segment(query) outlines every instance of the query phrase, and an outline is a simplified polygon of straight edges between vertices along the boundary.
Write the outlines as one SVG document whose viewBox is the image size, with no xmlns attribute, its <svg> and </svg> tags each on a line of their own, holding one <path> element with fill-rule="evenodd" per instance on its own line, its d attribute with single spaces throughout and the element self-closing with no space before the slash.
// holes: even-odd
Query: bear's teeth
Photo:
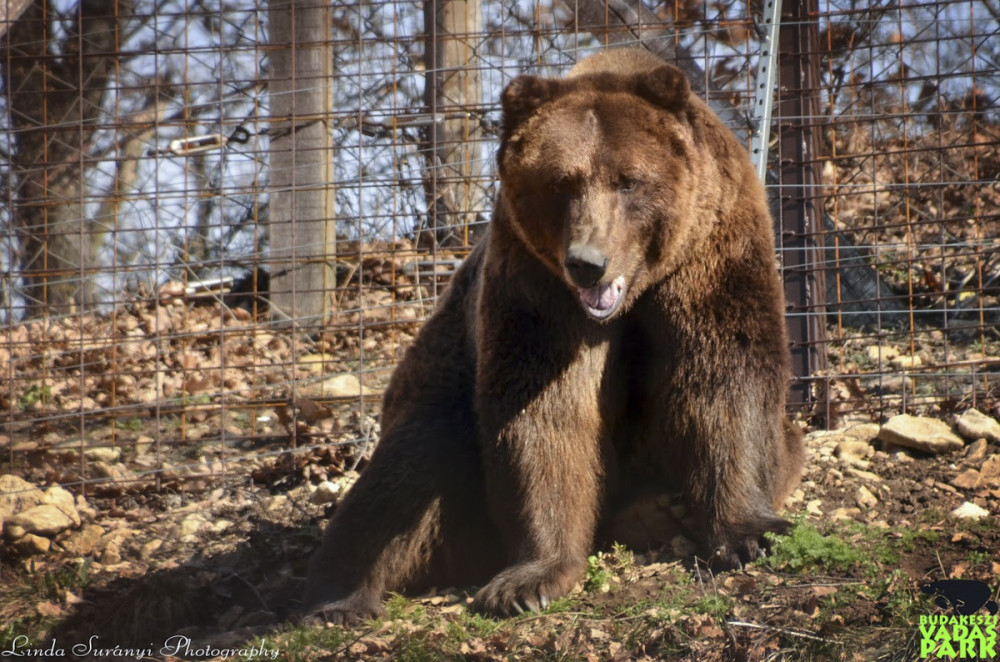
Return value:
<svg viewBox="0 0 1000 662">
<path fill-rule="evenodd" d="M 585 308 L 590 315 L 600 318 L 609 316 L 616 310 L 623 296 L 625 285 L 625 278 L 622 274 L 610 283 L 599 285 L 589 288 L 578 288 L 578 294 Z"/>
</svg>

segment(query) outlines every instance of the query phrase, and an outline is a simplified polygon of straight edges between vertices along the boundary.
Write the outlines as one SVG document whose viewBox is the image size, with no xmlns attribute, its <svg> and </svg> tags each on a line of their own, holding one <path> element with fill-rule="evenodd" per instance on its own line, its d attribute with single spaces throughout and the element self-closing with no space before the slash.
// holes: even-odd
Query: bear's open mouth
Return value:
<svg viewBox="0 0 1000 662">
<path fill-rule="evenodd" d="M 624 297 L 625 287 L 625 274 L 619 276 L 609 283 L 601 284 L 588 288 L 577 288 L 580 300 L 587 314 L 596 319 L 603 319 L 612 315 L 619 307 Z"/>
</svg>

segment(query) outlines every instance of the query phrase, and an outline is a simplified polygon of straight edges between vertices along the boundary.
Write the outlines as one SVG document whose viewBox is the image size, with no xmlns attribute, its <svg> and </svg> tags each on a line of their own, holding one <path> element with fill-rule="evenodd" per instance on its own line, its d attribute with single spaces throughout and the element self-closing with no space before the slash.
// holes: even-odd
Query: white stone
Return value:
<svg viewBox="0 0 1000 662">
<path fill-rule="evenodd" d="M 183 518 L 179 526 L 178 536 L 182 538 L 195 533 L 201 529 L 207 522 L 207 520 L 201 513 L 191 513 Z"/>
<path fill-rule="evenodd" d="M 892 367 L 898 370 L 910 370 L 918 368 L 922 365 L 922 359 L 918 356 L 898 356 L 893 358 L 889 361 Z"/>
<path fill-rule="evenodd" d="M 0 480 L 0 531 L 4 531 L 6 521 L 16 514 L 41 503 L 44 497 L 43 492 L 34 485 L 15 475 L 1 475 Z"/>
<path fill-rule="evenodd" d="M 923 452 L 937 454 L 955 451 L 965 447 L 962 439 L 953 433 L 947 424 L 939 420 L 926 417 L 919 417 L 906 414 L 902 414 L 893 417 L 880 429 L 878 438 L 886 444 L 915 449 Z"/>
<path fill-rule="evenodd" d="M 111 447 L 104 446 L 100 447 L 95 447 L 84 449 L 84 457 L 89 461 L 97 461 L 110 463 L 118 461 L 121 455 L 121 449 Z"/>
<path fill-rule="evenodd" d="M 855 493 L 855 502 L 861 507 L 865 509 L 870 509 L 875 507 L 879 503 L 877 498 L 866 486 L 860 486 Z"/>
<path fill-rule="evenodd" d="M 899 350 L 891 346 L 873 345 L 866 348 L 866 352 L 868 357 L 872 362 L 877 364 L 881 361 L 888 361 L 898 356 L 899 356 Z"/>
<path fill-rule="evenodd" d="M 961 519 L 970 519 L 977 520 L 989 516 L 989 511 L 971 502 L 964 502 L 963 504 L 951 512 L 951 516 Z"/>
<path fill-rule="evenodd" d="M 321 389 L 322 395 L 328 397 L 356 397 L 362 395 L 364 390 L 360 382 L 356 376 L 349 374 L 342 374 L 323 380 Z"/>
<path fill-rule="evenodd" d="M 51 546 L 51 541 L 47 538 L 29 533 L 20 538 L 15 544 L 19 551 L 25 555 L 31 555 L 42 554 L 48 552 Z"/>
<path fill-rule="evenodd" d="M 70 492 L 59 486 L 51 486 L 45 492 L 42 501 L 43 504 L 48 504 L 57 508 L 69 517 L 74 526 L 79 526 L 81 522 L 79 513 L 76 506 L 75 498 Z"/>
<path fill-rule="evenodd" d="M 341 490 L 341 486 L 337 483 L 329 481 L 323 481 L 317 485 L 316 489 L 312 493 L 309 498 L 310 503 L 318 505 L 323 505 L 337 501 L 340 495 Z"/>
<path fill-rule="evenodd" d="M 956 420 L 956 428 L 960 435 L 970 440 L 985 439 L 996 442 L 1000 440 L 1000 424 L 994 419 L 974 409 L 970 409 L 962 413 Z"/>
<path fill-rule="evenodd" d="M 50 537 L 70 528 L 74 525 L 73 521 L 62 509 L 50 504 L 42 504 L 29 509 L 18 514 L 9 519 L 5 528 L 5 533 L 11 533 L 16 526 L 28 533 Z"/>
</svg>

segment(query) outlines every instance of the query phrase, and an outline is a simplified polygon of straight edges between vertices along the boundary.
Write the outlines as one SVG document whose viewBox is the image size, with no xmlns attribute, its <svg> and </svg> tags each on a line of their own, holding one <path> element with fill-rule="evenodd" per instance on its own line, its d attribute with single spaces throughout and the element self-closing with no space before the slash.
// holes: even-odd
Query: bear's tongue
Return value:
<svg viewBox="0 0 1000 662">
<path fill-rule="evenodd" d="M 625 287 L 625 277 L 621 275 L 609 283 L 587 288 L 577 288 L 580 299 L 587 313 L 596 318 L 602 318 L 610 316 L 617 308 L 623 296 Z"/>
</svg>

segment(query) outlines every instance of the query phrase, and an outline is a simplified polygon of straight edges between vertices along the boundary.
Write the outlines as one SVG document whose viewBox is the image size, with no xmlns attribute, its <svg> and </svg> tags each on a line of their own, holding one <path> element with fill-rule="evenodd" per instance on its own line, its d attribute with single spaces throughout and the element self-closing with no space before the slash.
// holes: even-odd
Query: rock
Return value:
<svg viewBox="0 0 1000 662">
<path fill-rule="evenodd" d="M 902 355 L 890 358 L 890 365 L 897 370 L 909 370 L 917 368 L 922 365 L 922 359 L 918 356 L 906 356 Z"/>
<path fill-rule="evenodd" d="M 984 482 L 983 478 L 979 471 L 974 469 L 970 469 L 959 474 L 950 481 L 952 485 L 961 489 L 975 489 L 981 486 Z"/>
<path fill-rule="evenodd" d="M 289 506 L 290 502 L 289 498 L 285 495 L 279 494 L 268 499 L 266 506 L 267 510 L 273 511 L 283 509 Z"/>
<path fill-rule="evenodd" d="M 988 446 L 988 441 L 984 438 L 979 438 L 974 441 L 966 448 L 965 455 L 966 460 L 970 462 L 978 462 L 985 460 Z"/>
<path fill-rule="evenodd" d="M 326 371 L 325 367 L 332 367 L 340 362 L 336 356 L 321 352 L 316 353 L 300 355 L 296 363 L 300 368 L 315 374 L 320 374 Z"/>
<path fill-rule="evenodd" d="M 812 515 L 818 517 L 823 515 L 823 512 L 821 508 L 822 502 L 820 499 L 815 499 L 810 501 L 806 505 L 806 510 L 807 514 Z"/>
<path fill-rule="evenodd" d="M 71 493 L 59 486 L 52 486 L 46 490 L 43 496 L 42 503 L 51 505 L 57 508 L 69 517 L 74 526 L 78 527 L 81 522 L 79 513 L 76 506 L 76 501 Z"/>
<path fill-rule="evenodd" d="M 48 538 L 29 533 L 22 537 L 15 543 L 15 547 L 24 555 L 33 555 L 42 554 L 48 552 L 51 546 L 51 542 Z"/>
<path fill-rule="evenodd" d="M 316 505 L 322 505 L 335 502 L 339 499 L 341 488 L 339 484 L 328 481 L 324 481 L 318 484 L 316 488 L 309 497 L 309 502 Z"/>
<path fill-rule="evenodd" d="M 342 374 L 324 380 L 321 385 L 321 392 L 323 396 L 330 397 L 357 397 L 363 394 L 364 390 L 358 378 L 350 374 Z"/>
<path fill-rule="evenodd" d="M 110 463 L 118 461 L 121 455 L 121 449 L 105 446 L 95 447 L 84 449 L 84 458 L 89 461 L 96 461 Z"/>
<path fill-rule="evenodd" d="M 866 486 L 860 486 L 855 493 L 855 502 L 861 507 L 865 509 L 870 509 L 875 507 L 879 503 L 877 498 Z"/>
<path fill-rule="evenodd" d="M 868 440 L 847 438 L 838 442 L 835 447 L 835 455 L 839 457 L 850 456 L 861 459 L 865 459 L 870 457 L 874 454 L 874 449 Z"/>
<path fill-rule="evenodd" d="M 105 532 L 101 526 L 94 524 L 86 524 L 77 531 L 74 532 L 62 542 L 63 548 L 68 552 L 77 556 L 85 556 L 93 554 Z"/>
<path fill-rule="evenodd" d="M 205 516 L 200 513 L 191 513 L 183 518 L 179 525 L 178 533 L 178 537 L 183 538 L 198 532 L 207 522 Z"/>
<path fill-rule="evenodd" d="M 140 550 L 140 558 L 143 560 L 149 560 L 152 556 L 163 544 L 163 539 L 155 539 L 143 544 Z"/>
<path fill-rule="evenodd" d="M 882 394 L 897 394 L 901 392 L 912 394 L 916 392 L 916 381 L 910 376 L 904 373 L 899 373 L 893 374 L 891 373 L 883 377 L 876 379 L 869 379 L 865 381 L 866 387 L 871 388 Z"/>
<path fill-rule="evenodd" d="M 994 419 L 974 409 L 970 409 L 962 413 L 956 420 L 956 428 L 959 434 L 967 439 L 974 440 L 983 438 L 995 442 L 1000 441 L 1000 424 Z"/>
<path fill-rule="evenodd" d="M 951 512 L 951 515 L 956 518 L 977 520 L 989 516 L 989 511 L 971 502 L 964 502 L 963 504 Z"/>
<path fill-rule="evenodd" d="M 9 522 L 5 524 L 3 535 L 9 540 L 16 540 L 22 538 L 28 532 L 20 525 Z"/>
<path fill-rule="evenodd" d="M 837 443 L 834 453 L 838 458 L 847 463 L 867 467 L 868 463 L 866 458 L 870 457 L 875 449 L 865 440 L 849 439 L 845 439 Z"/>
<path fill-rule="evenodd" d="M 100 560 L 104 565 L 114 565 L 122 562 L 122 546 L 127 539 L 139 535 L 139 531 L 135 529 L 125 528 L 118 528 L 110 532 L 103 537 L 100 545 L 103 547 Z"/>
<path fill-rule="evenodd" d="M 947 424 L 939 420 L 926 417 L 919 417 L 906 414 L 902 414 L 893 417 L 880 429 L 878 437 L 884 443 L 913 449 L 928 453 L 939 454 L 961 449 L 964 445 L 962 439 L 953 433 Z"/>
<path fill-rule="evenodd" d="M 100 558 L 102 564 L 109 565 L 115 565 L 121 562 L 121 539 L 113 539 L 108 541 L 101 553 Z"/>
<path fill-rule="evenodd" d="M 9 519 L 5 528 L 5 534 L 13 533 L 16 526 L 18 531 L 22 530 L 26 534 L 35 534 L 50 537 L 70 528 L 74 525 L 73 519 L 59 508 L 50 504 L 42 504 L 29 509 L 18 514 Z"/>
<path fill-rule="evenodd" d="M 135 454 L 138 456 L 148 453 L 155 445 L 155 439 L 146 435 L 139 435 L 136 439 L 134 443 Z"/>
<path fill-rule="evenodd" d="M 900 449 L 892 453 L 890 457 L 895 461 L 901 464 L 905 464 L 914 462 L 915 460 L 912 455 L 908 451 L 904 449 Z"/>
<path fill-rule="evenodd" d="M 42 491 L 30 483 L 15 475 L 1 475 L 0 480 L 0 533 L 6 533 L 6 523 L 11 517 L 20 512 L 42 503 L 44 496 Z M 20 536 L 7 535 L 12 539 Z"/>
<path fill-rule="evenodd" d="M 841 507 L 836 509 L 831 513 L 831 517 L 835 520 L 858 520 L 861 516 L 862 512 L 859 508 L 853 507 Z"/>
<path fill-rule="evenodd" d="M 113 487 L 123 490 L 135 484 L 137 479 L 134 473 L 121 462 L 111 463 L 100 461 L 93 461 L 90 466 L 93 472 L 96 477 L 106 479 L 103 484 L 107 488 Z"/>
<path fill-rule="evenodd" d="M 878 483 L 882 482 L 882 477 L 872 472 L 871 472 L 848 466 L 847 471 L 851 476 L 873 483 Z"/>
<path fill-rule="evenodd" d="M 97 515 L 97 511 L 93 508 L 92 508 L 83 495 L 77 495 L 76 500 L 76 509 L 82 519 L 93 520 Z"/>
<path fill-rule="evenodd" d="M 1000 482 L 1000 455 L 993 455 L 983 463 L 980 469 L 981 475 L 988 481 L 993 484 Z"/>
<path fill-rule="evenodd" d="M 867 355 L 870 361 L 877 364 L 883 361 L 889 361 L 899 356 L 899 350 L 891 346 L 873 345 L 866 347 Z"/>
</svg>

